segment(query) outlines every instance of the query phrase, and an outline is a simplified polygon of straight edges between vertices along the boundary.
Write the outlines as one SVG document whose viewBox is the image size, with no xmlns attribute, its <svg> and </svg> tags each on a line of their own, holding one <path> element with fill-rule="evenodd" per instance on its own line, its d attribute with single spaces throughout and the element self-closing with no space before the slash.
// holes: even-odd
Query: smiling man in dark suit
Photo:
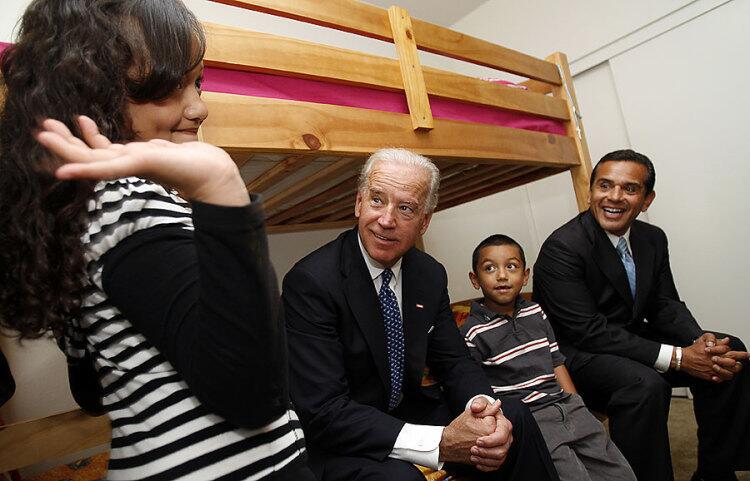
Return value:
<svg viewBox="0 0 750 481">
<path fill-rule="evenodd" d="M 347 480 L 417 481 L 425 479 L 412 462 L 438 469 L 444 462 L 462 465 L 489 479 L 558 479 L 543 439 L 528 409 L 516 402 L 503 403 L 501 412 L 483 371 L 471 359 L 454 322 L 449 305 L 446 273 L 442 265 L 413 246 L 426 230 L 437 202 L 439 171 L 428 159 L 403 149 L 384 149 L 370 156 L 362 171 L 354 209 L 359 225 L 303 259 L 284 277 L 283 298 L 289 346 L 291 395 L 305 430 L 311 466 L 319 479 L 328 481 Z M 440 385 L 421 386 L 425 366 Z"/>
<path fill-rule="evenodd" d="M 534 269 L 534 298 L 545 308 L 575 383 L 590 406 L 607 413 L 612 438 L 631 464 L 639 481 L 673 480 L 667 424 L 672 386 L 689 386 L 694 393 L 699 442 L 698 465 L 694 480 L 736 480 L 734 470 L 750 469 L 750 379 L 746 368 L 748 355 L 742 342 L 733 337 L 703 331 L 679 297 L 671 273 L 666 236 L 661 229 L 635 219 L 654 202 L 655 170 L 649 158 L 629 149 L 606 154 L 593 171 L 590 184 L 590 208 L 554 232 L 544 243 Z"/>
</svg>

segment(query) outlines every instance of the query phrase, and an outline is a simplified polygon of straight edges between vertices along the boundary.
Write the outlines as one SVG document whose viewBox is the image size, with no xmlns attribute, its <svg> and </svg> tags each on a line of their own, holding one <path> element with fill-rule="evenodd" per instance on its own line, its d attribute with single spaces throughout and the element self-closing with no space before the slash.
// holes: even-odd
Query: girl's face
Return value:
<svg viewBox="0 0 750 481">
<path fill-rule="evenodd" d="M 145 141 L 156 139 L 162 139 L 177 143 L 181 143 L 198 140 L 198 129 L 208 114 L 207 107 L 201 99 L 201 84 L 203 77 L 203 62 L 185 75 L 182 85 L 167 98 L 163 100 L 143 103 L 128 103 L 128 110 L 136 140 Z"/>
</svg>

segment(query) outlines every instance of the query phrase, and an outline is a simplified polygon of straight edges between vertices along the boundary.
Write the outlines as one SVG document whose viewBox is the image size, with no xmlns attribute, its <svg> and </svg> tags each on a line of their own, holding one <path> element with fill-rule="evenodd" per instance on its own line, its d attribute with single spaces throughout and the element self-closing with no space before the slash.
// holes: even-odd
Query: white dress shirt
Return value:
<svg viewBox="0 0 750 481">
<path fill-rule="evenodd" d="M 660 373 L 664 373 L 668 371 L 670 366 L 674 348 L 674 346 L 666 344 L 661 344 L 660 350 L 653 367 Z M 609 239 L 615 248 L 616 250 L 620 237 L 605 231 Z M 629 238 L 630 230 L 629 228 L 621 237 L 625 238 L 627 247 L 632 256 L 633 253 Z"/>
</svg>

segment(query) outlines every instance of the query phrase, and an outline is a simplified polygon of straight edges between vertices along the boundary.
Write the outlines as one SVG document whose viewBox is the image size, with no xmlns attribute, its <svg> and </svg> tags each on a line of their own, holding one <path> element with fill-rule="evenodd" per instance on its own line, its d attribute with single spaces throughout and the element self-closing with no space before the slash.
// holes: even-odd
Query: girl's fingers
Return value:
<svg viewBox="0 0 750 481">
<path fill-rule="evenodd" d="M 65 124 L 55 119 L 47 119 L 42 122 L 42 127 L 44 131 L 52 132 L 59 135 L 61 137 L 67 142 L 74 145 L 83 146 L 87 145 L 83 141 L 71 133 L 71 132 Z"/>
<path fill-rule="evenodd" d="M 111 180 L 135 175 L 138 171 L 139 161 L 132 156 L 126 154 L 115 158 L 91 163 L 72 163 L 66 164 L 58 168 L 55 174 L 58 179 L 65 180 L 77 179 L 94 180 Z"/>
<path fill-rule="evenodd" d="M 86 143 L 93 148 L 100 148 L 104 149 L 109 147 L 112 145 L 109 139 L 100 133 L 97 125 L 91 118 L 82 115 L 77 118 L 78 124 Z"/>
</svg>

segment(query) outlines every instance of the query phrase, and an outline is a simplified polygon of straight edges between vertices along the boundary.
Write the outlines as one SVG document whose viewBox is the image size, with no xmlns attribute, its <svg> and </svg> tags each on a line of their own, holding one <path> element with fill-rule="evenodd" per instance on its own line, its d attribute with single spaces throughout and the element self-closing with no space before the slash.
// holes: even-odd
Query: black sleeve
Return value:
<svg viewBox="0 0 750 481">
<path fill-rule="evenodd" d="M 703 332 L 699 325 L 685 304 L 680 299 L 676 288 L 671 270 L 668 251 L 667 236 L 660 232 L 663 251 L 658 257 L 661 261 L 655 274 L 655 285 L 650 294 L 646 316 L 649 322 L 649 328 L 661 339 L 666 343 L 687 346 L 691 344 L 693 340 L 701 336 Z"/>
<path fill-rule="evenodd" d="M 260 427 L 281 415 L 288 407 L 286 359 L 284 331 L 280 321 L 276 279 L 270 264 L 262 209 L 259 201 L 245 207 L 224 207 L 193 202 L 194 232 L 177 226 L 159 226 L 133 233 L 103 256 L 102 284 L 110 300 L 136 328 L 159 350 L 181 375 L 197 398 L 209 409 L 239 427 Z"/>
</svg>

